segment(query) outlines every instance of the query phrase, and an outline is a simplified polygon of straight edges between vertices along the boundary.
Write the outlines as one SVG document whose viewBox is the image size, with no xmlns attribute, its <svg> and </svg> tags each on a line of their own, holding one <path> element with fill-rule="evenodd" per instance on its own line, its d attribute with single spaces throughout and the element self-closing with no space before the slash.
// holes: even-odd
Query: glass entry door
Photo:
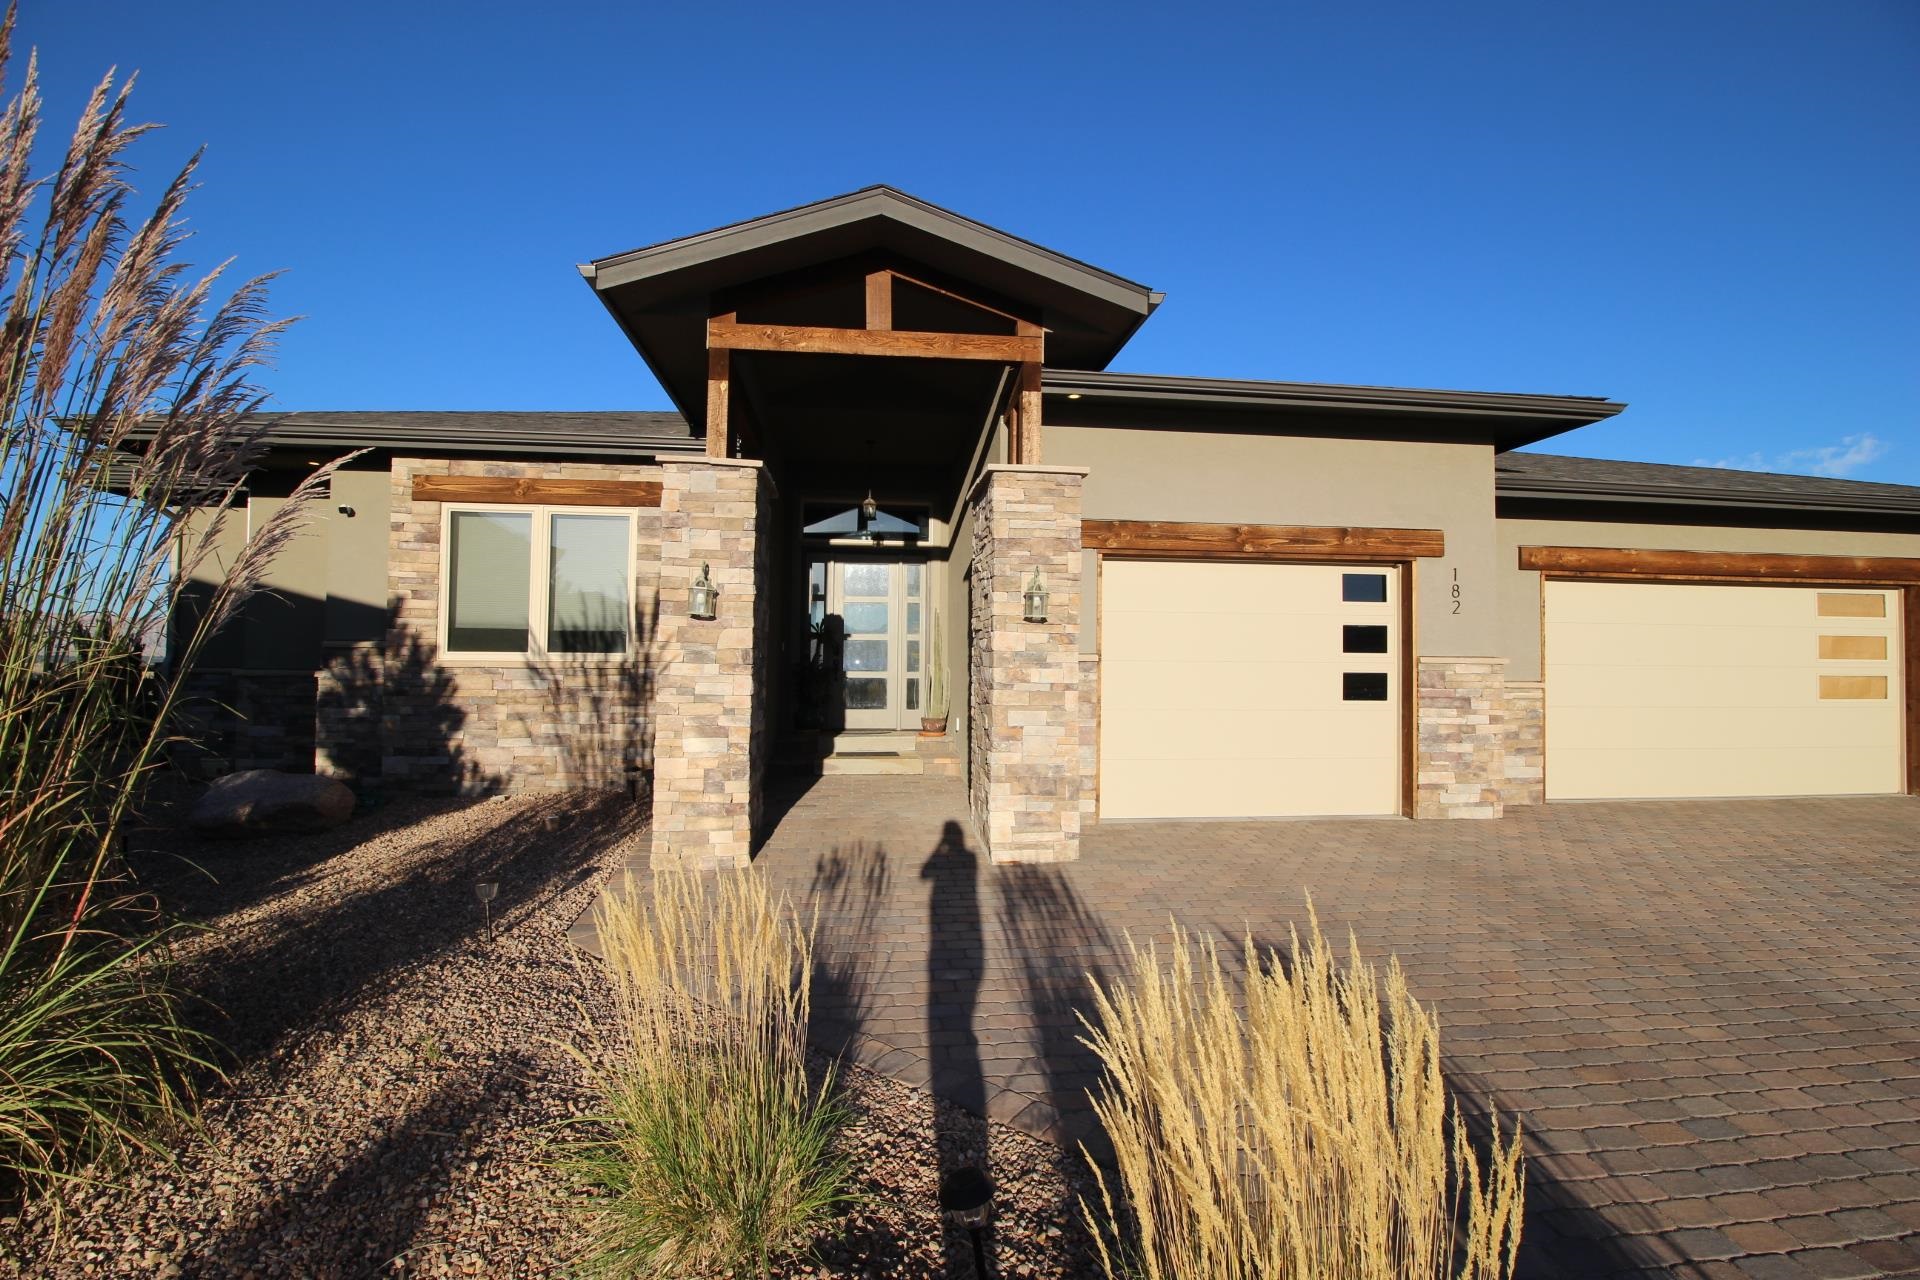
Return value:
<svg viewBox="0 0 1920 1280">
<path fill-rule="evenodd" d="M 826 653 L 831 654 L 835 640 L 839 650 L 837 690 L 840 727 L 851 730 L 891 730 L 918 727 L 923 707 L 925 565 L 921 562 L 869 558 L 817 560 L 809 565 L 809 620 L 816 632 L 827 637 Z"/>
</svg>

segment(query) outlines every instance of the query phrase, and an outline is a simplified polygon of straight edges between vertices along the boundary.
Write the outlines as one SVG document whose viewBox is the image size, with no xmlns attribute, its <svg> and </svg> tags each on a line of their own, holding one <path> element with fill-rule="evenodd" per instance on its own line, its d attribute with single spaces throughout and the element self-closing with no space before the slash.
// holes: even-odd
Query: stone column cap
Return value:
<svg viewBox="0 0 1920 1280">
<path fill-rule="evenodd" d="M 983 468 L 980 476 L 970 488 L 969 493 L 970 498 L 992 477 L 999 474 L 1017 475 L 1028 474 L 1042 476 L 1075 476 L 1083 479 L 1090 474 L 1090 467 L 1031 464 L 989 463 Z"/>
</svg>

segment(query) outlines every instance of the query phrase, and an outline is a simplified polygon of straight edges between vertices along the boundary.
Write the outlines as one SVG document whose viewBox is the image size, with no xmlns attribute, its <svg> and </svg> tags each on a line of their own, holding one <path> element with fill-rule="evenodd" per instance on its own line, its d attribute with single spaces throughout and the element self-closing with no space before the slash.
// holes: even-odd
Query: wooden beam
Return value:
<svg viewBox="0 0 1920 1280">
<path fill-rule="evenodd" d="M 1634 579 L 1844 582 L 1920 585 L 1920 558 L 1714 552 L 1544 546 L 1524 546 L 1519 549 L 1519 568 L 1565 577 L 1594 577 Z"/>
<path fill-rule="evenodd" d="M 1042 399 L 1041 390 L 1042 366 L 1038 360 L 1024 363 L 1019 368 L 1016 392 L 1019 408 L 1020 451 L 1018 461 L 1025 465 L 1040 465 L 1042 461 Z"/>
<path fill-rule="evenodd" d="M 1026 326 L 1032 323 L 1001 309 L 969 296 L 895 270 L 888 273 L 894 278 L 931 293 L 942 296 L 972 308 L 1015 322 L 1016 326 Z M 1033 324 L 1031 328 L 1017 327 L 1016 333 L 1041 333 L 1039 326 Z"/>
<path fill-rule="evenodd" d="M 1444 556 L 1444 536 L 1441 530 L 1104 520 L 1084 520 L 1082 528 L 1083 546 L 1107 553 L 1170 558 L 1222 558 L 1260 560 L 1405 560 Z"/>
<path fill-rule="evenodd" d="M 729 428 L 730 422 L 731 353 L 728 349 L 721 348 L 708 351 L 708 389 L 706 411 L 706 452 L 709 457 L 728 457 L 730 438 Z"/>
<path fill-rule="evenodd" d="M 1043 342 L 1038 337 L 925 332 L 897 330 L 885 331 L 790 325 L 739 324 L 715 320 L 708 323 L 708 346 L 713 349 L 829 354 L 987 360 L 1007 363 L 1040 362 Z"/>
<path fill-rule="evenodd" d="M 661 503 L 662 484 L 657 481 L 632 481 L 548 478 L 514 478 L 479 476 L 423 475 L 414 478 L 411 498 L 416 501 L 627 507 L 658 507 Z"/>
<path fill-rule="evenodd" d="M 879 269 L 866 275 L 865 315 L 867 331 L 890 331 L 893 327 L 893 272 Z"/>
</svg>

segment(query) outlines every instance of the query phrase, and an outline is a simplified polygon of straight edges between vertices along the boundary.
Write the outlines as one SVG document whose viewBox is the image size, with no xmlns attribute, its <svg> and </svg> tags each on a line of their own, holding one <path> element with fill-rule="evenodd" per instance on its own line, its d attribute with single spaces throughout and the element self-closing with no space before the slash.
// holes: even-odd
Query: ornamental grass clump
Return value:
<svg viewBox="0 0 1920 1280">
<path fill-rule="evenodd" d="M 659 873 L 644 894 L 629 877 L 621 891 L 606 894 L 595 914 L 613 994 L 613 1037 L 591 1026 L 598 1054 L 580 1056 L 604 1111 L 590 1120 L 595 1136 L 570 1148 L 564 1166 L 598 1192 L 583 1270 L 599 1275 L 767 1274 L 774 1260 L 798 1251 L 849 1203 L 849 1162 L 835 1151 L 835 1137 L 847 1118 L 830 1073 L 817 1081 L 809 1077 L 806 1045 L 814 931 L 749 870 L 714 874 Z"/>
<path fill-rule="evenodd" d="M 207 639 L 234 615 L 326 486 L 332 467 L 319 468 L 224 568 L 210 561 L 225 511 L 266 449 L 253 375 L 284 325 L 265 319 L 263 278 L 218 299 L 219 270 L 195 279 L 178 259 L 191 164 L 136 218 L 127 151 L 151 127 L 128 120 L 128 90 L 110 75 L 95 88 L 51 176 L 30 173 L 43 110 L 33 61 L 0 118 L 0 581 L 0 1197 L 14 1205 L 66 1180 L 95 1178 L 132 1149 L 151 1147 L 187 1113 L 193 1079 L 207 1070 L 208 1042 L 186 1026 L 165 962 L 168 935 L 121 861 L 122 832 L 168 743 L 179 691 Z M 0 75 L 5 71 L 14 21 L 10 11 L 0 31 Z M 165 665 L 154 650 L 178 615 Z"/>
<path fill-rule="evenodd" d="M 1518 1129 L 1503 1137 L 1495 1119 L 1487 1158 L 1477 1154 L 1441 1080 L 1437 1017 L 1411 997 L 1397 960 L 1388 960 L 1384 983 L 1351 942 L 1345 968 L 1334 960 L 1310 908 L 1306 944 L 1291 930 L 1285 957 L 1244 942 L 1245 979 L 1230 983 L 1215 947 L 1176 930 L 1169 950 L 1131 945 L 1131 974 L 1098 991 L 1088 1041 L 1108 1072 L 1094 1105 L 1115 1150 L 1114 1179 L 1099 1175 L 1099 1248 L 1106 1275 L 1161 1280 L 1498 1280 L 1513 1272 L 1521 1227 L 1522 1161 Z"/>
</svg>

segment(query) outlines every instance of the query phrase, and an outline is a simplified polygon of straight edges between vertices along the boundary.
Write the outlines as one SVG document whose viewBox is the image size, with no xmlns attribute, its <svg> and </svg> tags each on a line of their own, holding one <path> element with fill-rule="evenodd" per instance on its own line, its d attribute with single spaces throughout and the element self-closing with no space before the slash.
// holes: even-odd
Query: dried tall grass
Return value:
<svg viewBox="0 0 1920 1280">
<path fill-rule="evenodd" d="M 1441 1074 L 1438 1019 L 1409 994 L 1398 960 L 1389 959 L 1384 981 L 1350 941 L 1347 967 L 1334 960 L 1310 906 L 1306 944 L 1291 929 L 1287 956 L 1260 952 L 1246 939 L 1244 982 L 1230 983 L 1215 947 L 1178 929 L 1166 954 L 1130 943 L 1130 976 L 1099 990 L 1087 1040 L 1108 1071 L 1094 1105 L 1115 1150 L 1115 1186 L 1099 1178 L 1102 1263 L 1107 1275 L 1160 1280 L 1438 1280 L 1494 1280 L 1512 1275 L 1521 1226 L 1522 1168 L 1518 1129 L 1503 1138 L 1496 1119 L 1486 1162 L 1476 1155 L 1456 1107 L 1451 1113 Z M 1244 1013 L 1236 1006 L 1235 985 L 1244 991 Z"/>
<path fill-rule="evenodd" d="M 146 650 L 215 546 L 219 521 L 187 522 L 190 507 L 229 505 L 266 449 L 253 377 L 284 325 L 264 317 L 266 279 L 249 280 L 218 301 L 219 269 L 195 280 L 177 258 L 186 236 L 181 218 L 194 167 L 191 163 L 135 223 L 128 151 L 151 127 L 128 120 L 129 87 L 109 73 L 93 91 L 52 177 L 29 172 L 43 111 L 34 59 L 0 118 L 0 513 L 0 1197 L 29 1196 L 107 1156 L 150 1143 L 157 1126 L 184 1114 L 190 1077 L 204 1066 L 206 1042 L 183 1026 L 164 969 L 165 932 L 134 893 L 119 857 L 122 827 L 165 748 L 178 688 L 208 638 L 231 617 L 305 519 L 307 502 L 324 491 L 332 468 L 321 468 L 247 544 L 160 670 Z M 0 81 L 9 65 L 13 11 L 0 28 Z"/>
<path fill-rule="evenodd" d="M 644 895 L 628 876 L 621 891 L 606 894 L 595 914 L 613 992 L 615 1038 L 596 1056 L 579 1055 L 606 1109 L 593 1120 L 598 1135 L 571 1150 L 563 1167 L 602 1193 L 582 1267 L 592 1275 L 767 1274 L 774 1259 L 797 1251 L 848 1202 L 849 1165 L 832 1147 L 847 1114 L 836 1099 L 831 1075 L 815 1084 L 808 1078 L 807 1039 L 814 930 L 751 871 L 719 874 L 658 873 Z"/>
</svg>

